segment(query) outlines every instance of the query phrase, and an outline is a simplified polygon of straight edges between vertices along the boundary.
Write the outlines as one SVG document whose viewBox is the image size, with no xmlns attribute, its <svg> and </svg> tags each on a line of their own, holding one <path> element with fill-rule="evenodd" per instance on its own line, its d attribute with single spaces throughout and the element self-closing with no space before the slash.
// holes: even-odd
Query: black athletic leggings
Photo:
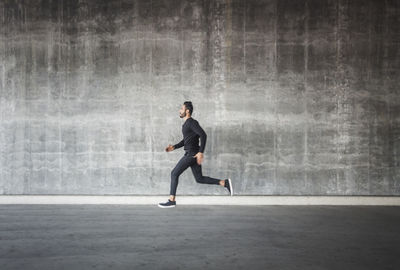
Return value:
<svg viewBox="0 0 400 270">
<path fill-rule="evenodd" d="M 197 162 L 197 158 L 193 156 L 197 153 L 186 151 L 184 155 L 179 161 L 175 167 L 171 172 L 171 178 L 170 195 L 175 196 L 178 184 L 178 180 L 180 175 L 190 166 L 193 174 L 195 178 L 196 182 L 204 184 L 212 184 L 219 185 L 219 179 L 217 179 L 202 175 L 202 167 Z"/>
</svg>

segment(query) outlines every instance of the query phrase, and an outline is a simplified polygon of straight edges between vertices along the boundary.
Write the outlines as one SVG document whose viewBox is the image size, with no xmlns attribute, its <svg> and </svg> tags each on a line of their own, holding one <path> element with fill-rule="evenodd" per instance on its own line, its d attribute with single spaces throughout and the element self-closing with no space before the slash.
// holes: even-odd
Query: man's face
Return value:
<svg viewBox="0 0 400 270">
<path fill-rule="evenodd" d="M 179 109 L 180 118 L 184 118 L 186 115 L 186 110 L 185 105 L 182 105 L 180 111 Z"/>
</svg>

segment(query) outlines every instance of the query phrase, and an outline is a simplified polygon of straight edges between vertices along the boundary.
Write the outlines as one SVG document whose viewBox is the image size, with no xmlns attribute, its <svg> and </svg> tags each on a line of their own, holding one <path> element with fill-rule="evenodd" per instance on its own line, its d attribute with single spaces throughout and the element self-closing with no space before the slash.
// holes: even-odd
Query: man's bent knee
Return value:
<svg viewBox="0 0 400 270">
<path fill-rule="evenodd" d="M 172 178 L 176 178 L 180 176 L 179 175 L 176 171 L 172 170 L 174 171 L 171 171 L 171 176 Z"/>
</svg>

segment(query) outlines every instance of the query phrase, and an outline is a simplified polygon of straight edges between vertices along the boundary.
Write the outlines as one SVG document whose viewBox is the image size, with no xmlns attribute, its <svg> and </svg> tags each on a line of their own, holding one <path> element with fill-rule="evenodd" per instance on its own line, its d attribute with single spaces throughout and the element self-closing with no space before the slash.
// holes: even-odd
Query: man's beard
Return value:
<svg viewBox="0 0 400 270">
<path fill-rule="evenodd" d="M 184 118 L 186 116 L 181 114 L 180 113 L 180 118 Z"/>
</svg>

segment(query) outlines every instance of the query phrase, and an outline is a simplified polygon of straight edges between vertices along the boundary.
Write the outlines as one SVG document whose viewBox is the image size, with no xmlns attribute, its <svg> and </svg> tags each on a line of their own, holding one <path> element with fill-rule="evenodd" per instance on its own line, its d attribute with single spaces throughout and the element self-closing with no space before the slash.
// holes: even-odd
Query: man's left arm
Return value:
<svg viewBox="0 0 400 270">
<path fill-rule="evenodd" d="M 206 144 L 207 136 L 205 132 L 199 124 L 198 121 L 193 121 L 191 127 L 194 132 L 200 136 L 200 147 L 199 152 L 204 153 L 205 146 Z"/>
</svg>

